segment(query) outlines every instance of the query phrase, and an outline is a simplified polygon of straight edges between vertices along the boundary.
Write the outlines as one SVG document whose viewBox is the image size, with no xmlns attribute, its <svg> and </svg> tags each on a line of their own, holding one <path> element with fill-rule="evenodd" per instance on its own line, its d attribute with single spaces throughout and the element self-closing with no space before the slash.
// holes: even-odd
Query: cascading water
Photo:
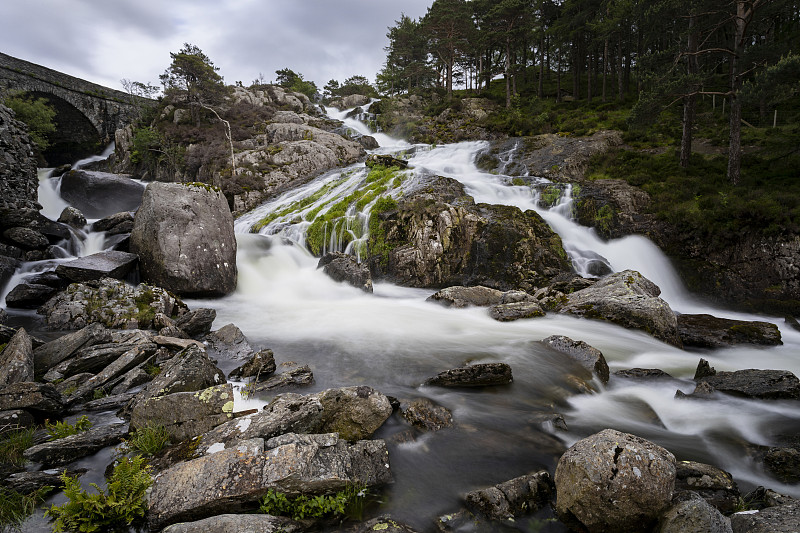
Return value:
<svg viewBox="0 0 800 533">
<path fill-rule="evenodd" d="M 382 511 L 421 529 L 429 529 L 431 518 L 459 508 L 463 493 L 541 468 L 552 470 L 562 448 L 540 422 L 556 411 L 564 414 L 569 430 L 555 433 L 566 444 L 607 427 L 629 431 L 667 446 L 680 458 L 707 462 L 733 472 L 743 489 L 760 484 L 800 497 L 798 486 L 784 486 L 769 477 L 750 457 L 754 445 L 768 446 L 777 442 L 776 428 L 800 427 L 800 416 L 791 402 L 769 402 L 721 397 L 704 403 L 701 413 L 694 402 L 675 399 L 675 390 L 693 391 L 692 375 L 701 355 L 668 346 L 643 333 L 600 322 L 557 315 L 502 324 L 488 317 L 484 308 L 446 309 L 424 300 L 432 292 L 376 282 L 373 296 L 334 282 L 316 269 L 317 260 L 306 251 L 307 234 L 317 216 L 360 203 L 368 173 L 361 165 L 328 173 L 237 220 L 239 281 L 236 292 L 225 299 L 190 303 L 216 308 L 218 323 L 236 323 L 254 343 L 273 348 L 278 359 L 311 364 L 316 381 L 306 392 L 363 383 L 401 399 L 427 397 L 451 410 L 457 427 L 424 435 L 414 441 L 397 438 L 401 423 L 391 421 L 376 436 L 389 439 L 392 468 L 396 482 L 388 490 Z M 538 211 L 560 236 L 580 272 L 582 258 L 603 261 L 615 271 L 633 267 L 658 284 L 672 308 L 686 313 L 710 310 L 689 296 L 666 258 L 647 238 L 633 236 L 604 243 L 594 232 L 571 221 L 571 192 L 568 188 L 552 210 L 539 207 L 539 192 L 530 186 L 510 186 L 511 178 L 481 172 L 474 163 L 476 153 L 487 146 L 483 141 L 440 146 L 411 146 L 380 136 L 380 153 L 410 153 L 409 164 L 416 169 L 403 174 L 397 187 L 387 186 L 385 193 L 399 195 L 421 170 L 459 179 L 477 202 L 500 203 Z M 583 340 L 603 351 L 612 371 L 634 367 L 659 368 L 675 376 L 653 385 L 613 377 L 606 387 L 594 382 L 595 394 L 580 394 L 569 376 L 579 370 L 536 342 L 555 333 Z M 702 353 L 719 371 L 752 368 L 786 369 L 800 374 L 800 361 L 792 356 L 800 346 L 800 333 L 783 327 L 783 346 L 769 348 L 739 347 Z M 421 385 L 426 378 L 465 362 L 503 361 L 513 367 L 514 384 L 503 389 L 474 392 L 445 390 Z M 749 319 L 754 317 L 712 309 L 715 315 Z M 370 200 L 358 207 L 364 221 L 369 217 Z M 333 245 L 327 232 L 323 238 L 326 252 Z M 255 225 L 260 235 L 250 235 Z M 362 226 L 361 239 L 369 229 Z"/>
</svg>

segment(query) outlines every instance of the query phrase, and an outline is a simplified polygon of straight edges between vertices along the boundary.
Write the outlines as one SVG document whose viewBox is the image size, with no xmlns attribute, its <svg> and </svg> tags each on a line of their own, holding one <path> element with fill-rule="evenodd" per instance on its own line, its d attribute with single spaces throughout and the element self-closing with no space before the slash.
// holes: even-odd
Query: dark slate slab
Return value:
<svg viewBox="0 0 800 533">
<path fill-rule="evenodd" d="M 56 273 L 60 276 L 73 282 L 83 282 L 97 280 L 103 277 L 109 277 L 117 279 L 123 279 L 135 266 L 138 259 L 137 255 L 119 251 L 108 250 L 99 253 L 84 257 L 59 265 L 56 269 Z"/>
</svg>

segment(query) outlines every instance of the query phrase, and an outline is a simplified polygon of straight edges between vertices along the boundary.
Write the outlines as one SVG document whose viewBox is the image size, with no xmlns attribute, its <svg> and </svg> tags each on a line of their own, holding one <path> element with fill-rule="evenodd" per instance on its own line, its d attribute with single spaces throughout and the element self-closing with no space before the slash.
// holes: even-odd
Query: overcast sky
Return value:
<svg viewBox="0 0 800 533">
<path fill-rule="evenodd" d="M 341 81 L 357 73 L 373 81 L 385 58 L 386 33 L 403 12 L 414 19 L 423 15 L 433 0 L 0 0 L 0 52 L 119 90 L 121 78 L 159 84 L 158 76 L 171 64 L 169 52 L 177 52 L 186 42 L 198 45 L 219 69 L 228 85 L 240 80 L 247 86 L 262 73 L 267 82 L 275 79 L 275 70 L 288 67 L 322 87 L 332 78 Z"/>
</svg>

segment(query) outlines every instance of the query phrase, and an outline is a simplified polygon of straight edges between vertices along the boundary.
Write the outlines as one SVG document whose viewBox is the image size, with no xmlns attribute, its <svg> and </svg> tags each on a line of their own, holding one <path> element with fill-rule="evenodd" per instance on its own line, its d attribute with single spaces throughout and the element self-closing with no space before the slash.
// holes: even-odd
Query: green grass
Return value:
<svg viewBox="0 0 800 533">
<path fill-rule="evenodd" d="M 44 501 L 48 493 L 52 491 L 54 487 L 45 486 L 30 494 L 23 494 L 11 489 L 0 486 L 0 531 L 6 531 L 10 530 L 19 531 L 21 526 L 27 518 L 31 516 L 38 505 Z"/>
<path fill-rule="evenodd" d="M 12 464 L 18 466 L 24 466 L 26 461 L 23 455 L 24 451 L 33 445 L 34 428 L 20 428 L 9 431 L 0 438 L 0 462 Z"/>
</svg>

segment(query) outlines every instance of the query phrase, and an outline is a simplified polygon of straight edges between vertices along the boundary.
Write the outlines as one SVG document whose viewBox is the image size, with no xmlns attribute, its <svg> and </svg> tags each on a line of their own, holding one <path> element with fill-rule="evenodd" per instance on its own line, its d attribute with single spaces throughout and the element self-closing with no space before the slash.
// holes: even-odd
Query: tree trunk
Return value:
<svg viewBox="0 0 800 533">
<path fill-rule="evenodd" d="M 538 82 L 537 94 L 539 98 L 543 98 L 543 84 L 545 69 L 545 46 L 544 32 L 540 38 L 540 47 L 539 54 L 540 70 Z"/>
<path fill-rule="evenodd" d="M 734 186 L 740 182 L 741 160 L 741 102 L 738 94 L 741 87 L 739 57 L 742 52 L 748 16 L 745 5 L 745 0 L 736 0 L 737 11 L 735 22 L 735 30 L 730 73 L 730 93 L 729 140 L 727 178 Z"/>
<path fill-rule="evenodd" d="M 680 154 L 680 166 L 683 168 L 688 168 L 692 149 L 693 125 L 695 119 L 697 87 L 693 79 L 688 88 L 689 95 L 684 98 L 682 136 Z M 699 36 L 696 30 L 696 17 L 693 13 L 689 18 L 689 32 L 687 46 L 687 73 L 690 79 L 697 75 L 698 71 L 698 66 L 697 55 Z"/>
<path fill-rule="evenodd" d="M 507 37 L 506 42 L 506 49 L 505 72 L 506 96 L 506 107 L 508 110 L 511 106 L 510 66 L 511 65 L 510 54 L 510 38 Z"/>
<path fill-rule="evenodd" d="M 607 100 L 607 82 L 608 62 L 609 44 L 609 40 L 607 37 L 604 41 L 603 64 L 602 89 L 602 101 L 604 104 Z"/>
<path fill-rule="evenodd" d="M 623 55 L 622 36 L 620 35 L 617 48 L 618 54 L 617 63 L 618 101 L 624 101 L 625 94 L 624 93 L 624 62 Z"/>
<path fill-rule="evenodd" d="M 587 72 L 587 102 L 591 104 L 593 96 L 592 91 L 593 90 L 592 83 L 592 77 L 595 65 L 594 47 L 591 47 L 589 54 Z"/>
</svg>

